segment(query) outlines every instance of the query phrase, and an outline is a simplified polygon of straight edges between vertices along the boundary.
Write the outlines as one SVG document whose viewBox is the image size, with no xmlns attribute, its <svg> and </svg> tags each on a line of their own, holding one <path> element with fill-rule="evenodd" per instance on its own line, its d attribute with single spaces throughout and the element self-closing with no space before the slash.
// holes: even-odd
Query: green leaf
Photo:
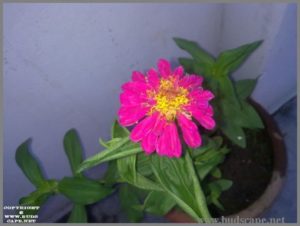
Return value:
<svg viewBox="0 0 300 226">
<path fill-rule="evenodd" d="M 244 128 L 264 128 L 264 125 L 261 118 L 254 108 L 248 103 L 245 101 L 241 101 L 242 108 L 241 111 L 240 116 L 237 121 L 238 124 Z"/>
<path fill-rule="evenodd" d="M 184 68 L 185 72 L 190 73 L 190 74 L 194 73 L 194 61 L 193 59 L 185 58 L 178 58 L 178 60 L 181 66 L 182 65 Z"/>
<path fill-rule="evenodd" d="M 221 170 L 217 167 L 213 169 L 210 173 L 213 177 L 217 178 L 221 178 L 222 174 Z"/>
<path fill-rule="evenodd" d="M 212 149 L 219 149 L 221 146 L 223 142 L 223 138 L 220 136 L 216 136 L 211 139 L 212 138 L 205 138 L 205 136 L 203 136 L 204 144 L 198 148 L 193 149 L 191 148 L 190 147 L 191 153 L 193 159 L 198 157 L 198 156 L 203 154 Z"/>
<path fill-rule="evenodd" d="M 168 193 L 159 191 L 151 191 L 146 198 L 144 202 L 143 209 L 148 212 L 155 215 L 163 216 L 169 212 L 176 204 L 175 200 L 171 197 Z"/>
<path fill-rule="evenodd" d="M 111 133 L 111 137 L 113 138 L 117 138 L 117 137 L 121 138 L 128 137 L 128 136 L 130 133 L 128 130 L 120 125 L 117 120 L 115 120 L 112 127 Z"/>
<path fill-rule="evenodd" d="M 108 149 L 104 150 L 82 162 L 77 171 L 77 172 L 81 172 L 84 170 L 88 169 L 104 162 L 109 161 L 116 159 L 121 158 L 132 155 L 143 151 L 141 149 L 139 144 L 134 143 L 130 142 L 129 138 L 127 137 L 121 140 L 118 144 L 113 146 Z"/>
<path fill-rule="evenodd" d="M 68 219 L 68 223 L 87 223 L 87 214 L 86 209 L 84 205 L 76 204 L 74 204 L 72 211 Z"/>
<path fill-rule="evenodd" d="M 205 221 L 210 222 L 210 215 L 207 208 L 205 197 L 202 191 L 191 159 L 187 150 L 184 158 L 174 158 L 160 157 L 156 155 L 152 155 L 151 161 L 152 163 L 152 168 L 156 177 L 158 181 L 166 192 L 171 196 L 182 209 L 197 221 L 201 221 L 202 216 Z"/>
<path fill-rule="evenodd" d="M 236 93 L 240 99 L 245 99 L 251 95 L 256 85 L 257 81 L 257 79 L 246 79 L 242 80 L 239 80 L 235 82 Z"/>
<path fill-rule="evenodd" d="M 222 191 L 228 190 L 232 185 L 234 183 L 230 180 L 226 179 L 218 179 L 220 180 L 216 180 L 208 184 L 209 187 L 214 186 L 218 186 L 221 190 Z"/>
<path fill-rule="evenodd" d="M 59 182 L 58 187 L 58 191 L 69 199 L 73 202 L 77 204 L 84 204 L 82 205 L 90 204 L 94 203 L 106 197 L 111 194 L 114 190 L 110 188 L 108 188 L 96 182 L 96 181 L 85 178 L 77 178 L 65 177 Z"/>
<path fill-rule="evenodd" d="M 51 195 L 52 194 L 41 194 L 37 191 L 35 191 L 26 196 L 27 197 L 22 197 L 19 201 L 19 203 L 20 205 L 37 207 L 38 205 L 39 207 L 41 206 L 46 202 Z M 38 213 L 39 209 L 26 209 L 24 213 L 26 215 L 35 215 Z"/>
<path fill-rule="evenodd" d="M 153 174 L 153 172 L 151 166 L 151 159 L 150 155 L 146 155 L 143 151 L 142 153 L 137 154 L 137 163 L 136 161 L 137 172 L 144 176 L 149 176 Z"/>
<path fill-rule="evenodd" d="M 126 182 L 137 187 L 141 189 L 150 190 L 156 190 L 161 191 L 162 189 L 158 184 L 151 180 L 143 176 L 136 171 L 136 155 L 132 155 L 127 157 L 118 159 L 117 161 L 118 171 L 122 181 Z"/>
<path fill-rule="evenodd" d="M 65 134 L 63 142 L 64 144 L 64 149 L 69 161 L 73 175 L 76 175 L 76 171 L 83 159 L 83 152 L 79 137 L 75 129 L 71 129 Z"/>
<path fill-rule="evenodd" d="M 187 40 L 180 38 L 173 38 L 178 47 L 186 51 L 191 54 L 191 55 L 197 62 L 208 66 L 213 64 L 215 60 L 214 61 L 214 57 L 209 54 L 208 52 L 203 49 L 195 42 Z"/>
<path fill-rule="evenodd" d="M 31 193 L 27 196 L 23 197 L 19 200 L 19 204 L 21 205 L 32 206 L 40 206 L 44 204 L 51 195 L 55 194 L 55 193 L 57 189 L 57 181 L 53 180 L 47 180 L 40 184 L 35 191 Z M 25 214 L 31 215 L 35 215 L 38 211 L 38 209 L 27 209 L 26 211 L 25 209 Z"/>
<path fill-rule="evenodd" d="M 220 202 L 218 200 L 222 192 L 223 191 L 228 190 L 232 185 L 232 181 L 225 179 L 220 179 L 211 182 L 207 184 L 207 189 L 209 190 L 208 201 L 210 203 L 212 203 L 219 208 L 219 209 L 224 210 L 224 208 Z"/>
<path fill-rule="evenodd" d="M 243 45 L 237 48 L 232 49 L 221 52 L 216 61 L 216 67 L 219 72 L 222 71 L 221 75 L 222 74 L 227 74 L 237 69 L 250 55 L 254 50 L 260 46 L 263 41 L 261 40 L 259 41 L 258 41 Z"/>
<path fill-rule="evenodd" d="M 230 122 L 226 123 L 226 124 L 221 126 L 221 129 L 224 134 L 235 144 L 243 148 L 247 147 L 246 146 L 246 139 L 245 134 L 243 130 L 239 125 L 235 125 L 234 123 L 228 123 Z"/>
<path fill-rule="evenodd" d="M 194 163 L 198 174 L 201 180 L 203 180 L 210 172 L 216 168 L 216 166 L 223 162 L 225 156 L 229 151 L 230 150 L 225 147 L 224 147 L 220 149 L 211 149 L 203 154 L 204 155 L 201 155 L 196 158 Z"/>
<path fill-rule="evenodd" d="M 136 168 L 136 155 L 132 155 L 127 157 L 121 158 L 117 160 L 117 164 L 118 170 L 120 177 L 127 181 L 130 181 L 135 184 L 136 182 L 137 175 Z"/>
<path fill-rule="evenodd" d="M 42 173 L 42 171 L 38 162 L 34 156 L 30 153 L 28 147 L 31 140 L 29 139 L 28 139 L 18 147 L 16 152 L 15 159 L 18 165 L 29 180 L 29 181 L 37 187 L 45 181 L 45 179 Z"/>
<path fill-rule="evenodd" d="M 122 184 L 119 191 L 119 195 L 121 204 L 121 208 L 123 212 L 125 212 L 127 217 L 130 222 L 139 222 L 142 220 L 143 216 L 143 212 L 133 207 L 140 204 L 140 202 L 136 193 L 132 191 L 132 189 L 130 185 L 126 184 Z"/>
<path fill-rule="evenodd" d="M 113 148 L 121 142 L 122 142 L 123 138 L 113 138 L 110 140 L 106 142 L 100 138 L 99 141 L 100 144 L 104 147 L 108 149 L 112 149 Z"/>
</svg>

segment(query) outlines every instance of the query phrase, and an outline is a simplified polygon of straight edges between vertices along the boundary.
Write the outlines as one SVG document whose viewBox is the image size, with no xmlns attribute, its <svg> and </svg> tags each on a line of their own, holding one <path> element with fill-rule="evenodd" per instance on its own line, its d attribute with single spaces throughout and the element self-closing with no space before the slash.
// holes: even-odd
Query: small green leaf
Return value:
<svg viewBox="0 0 300 226">
<path fill-rule="evenodd" d="M 141 204 L 136 193 L 133 192 L 131 186 L 127 184 L 122 184 L 119 191 L 119 195 L 121 204 L 121 209 L 122 207 L 123 212 L 125 212 L 127 217 L 130 222 L 139 222 L 141 221 L 143 217 L 143 212 L 140 210 L 138 210 L 133 206 Z"/>
<path fill-rule="evenodd" d="M 208 53 L 208 52 L 203 49 L 195 42 L 187 40 L 180 38 L 173 38 L 178 47 L 186 51 L 191 54 L 192 57 L 199 63 L 206 65 L 212 65 L 214 62 L 214 57 Z"/>
<path fill-rule="evenodd" d="M 258 41 L 243 45 L 237 48 L 232 49 L 221 52 L 216 61 L 216 66 L 215 66 L 219 72 L 220 73 L 226 75 L 237 69 L 250 55 L 253 51 L 261 45 L 262 41 Z"/>
<path fill-rule="evenodd" d="M 246 79 L 242 80 L 239 80 L 235 82 L 236 93 L 240 99 L 245 99 L 251 95 L 256 85 L 257 81 L 257 79 Z"/>
<path fill-rule="evenodd" d="M 232 142 L 241 147 L 244 148 L 246 147 L 246 139 L 245 134 L 243 130 L 239 125 L 235 125 L 234 123 L 228 123 L 226 124 L 221 126 L 221 129 L 222 131 Z"/>
<path fill-rule="evenodd" d="M 111 133 L 111 137 L 113 138 L 117 138 L 117 137 L 121 138 L 128 137 L 128 136 L 130 133 L 126 128 L 121 126 L 118 122 L 119 121 L 115 120 L 112 127 Z"/>
<path fill-rule="evenodd" d="M 151 191 L 146 198 L 144 202 L 143 209 L 148 212 L 155 215 L 163 216 L 169 212 L 176 204 L 175 200 L 169 195 L 167 194 L 169 193 L 158 191 Z"/>
<path fill-rule="evenodd" d="M 86 209 L 84 205 L 76 204 L 74 204 L 73 208 L 70 215 L 68 219 L 68 223 L 87 223 L 87 214 Z"/>
<path fill-rule="evenodd" d="M 18 165 L 29 180 L 29 181 L 37 187 L 45 181 L 45 179 L 42 173 L 42 171 L 38 162 L 34 156 L 30 153 L 28 147 L 31 140 L 29 139 L 28 139 L 18 147 L 16 152 L 15 159 Z"/>
<path fill-rule="evenodd" d="M 230 150 L 225 147 L 224 147 L 220 149 L 211 149 L 206 152 L 202 155 L 201 155 L 196 158 L 194 163 L 197 171 L 197 173 L 201 180 L 203 180 L 210 172 L 216 168 L 216 166 L 223 162 L 225 156 L 229 151 Z"/>
<path fill-rule="evenodd" d="M 81 172 L 84 170 L 88 169 L 104 162 L 109 161 L 116 159 L 121 158 L 132 155 L 143 151 L 141 149 L 139 144 L 134 143 L 130 142 L 129 138 L 125 136 L 119 143 L 108 149 L 104 150 L 82 162 L 77 171 L 77 172 Z"/>
<path fill-rule="evenodd" d="M 213 177 L 217 178 L 221 178 L 222 174 L 220 169 L 217 167 L 213 169 L 210 173 Z"/>
<path fill-rule="evenodd" d="M 65 134 L 63 144 L 64 142 L 64 149 L 69 161 L 73 175 L 76 175 L 76 171 L 83 159 L 83 152 L 79 137 L 75 129 L 71 129 Z"/>
<path fill-rule="evenodd" d="M 84 204 L 82 205 L 90 204 L 94 203 L 106 197 L 112 193 L 113 189 L 104 186 L 100 184 L 93 180 L 85 178 L 75 178 L 65 177 L 59 182 L 58 187 L 58 191 L 69 199 L 73 202 L 79 204 Z"/>
<path fill-rule="evenodd" d="M 234 183 L 230 180 L 226 179 L 218 179 L 220 180 L 216 180 L 210 183 L 209 186 L 211 186 L 213 184 L 219 186 L 222 191 L 228 190 L 232 185 Z"/>
<path fill-rule="evenodd" d="M 242 105 L 240 116 L 237 121 L 238 124 L 244 128 L 264 128 L 264 125 L 261 118 L 254 108 L 248 103 L 245 101 L 241 101 L 241 105 Z"/>
</svg>

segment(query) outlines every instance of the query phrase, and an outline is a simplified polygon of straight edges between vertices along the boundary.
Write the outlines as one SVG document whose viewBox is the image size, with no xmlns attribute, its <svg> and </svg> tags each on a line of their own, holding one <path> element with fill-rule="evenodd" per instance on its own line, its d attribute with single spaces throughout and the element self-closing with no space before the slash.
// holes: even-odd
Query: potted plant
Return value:
<svg viewBox="0 0 300 226">
<path fill-rule="evenodd" d="M 73 175 L 59 180 L 49 180 L 44 177 L 36 160 L 28 150 L 28 141 L 24 142 L 16 151 L 16 161 L 27 177 L 36 187 L 35 191 L 19 201 L 23 205 L 43 205 L 49 196 L 59 193 L 70 199 L 74 204 L 68 222 L 87 222 L 86 206 L 99 201 L 116 191 L 119 193 L 122 208 L 131 222 L 141 221 L 144 212 L 164 216 L 174 222 L 214 222 L 215 218 L 226 216 L 257 217 L 266 207 L 257 207 L 257 201 L 266 189 L 268 194 L 262 196 L 269 206 L 279 190 L 282 180 L 278 180 L 278 168 L 284 176 L 285 162 L 284 146 L 278 130 L 266 112 L 256 103 L 249 99 L 257 80 L 250 79 L 234 81 L 229 77 L 261 43 L 261 40 L 222 52 L 215 58 L 192 41 L 175 38 L 176 45 L 190 53 L 193 58 L 179 58 L 180 66 L 172 70 L 169 62 L 163 59 L 159 59 L 157 69 L 152 68 L 145 73 L 134 71 L 131 80 L 123 85 L 120 97 L 121 106 L 118 113 L 118 118 L 112 126 L 111 139 L 107 141 L 100 140 L 100 144 L 106 149 L 83 161 L 82 148 L 75 130 L 68 131 L 64 138 L 64 147 L 70 163 Z M 243 187 L 235 187 L 240 181 L 241 175 L 234 176 L 235 172 L 248 170 L 252 167 L 261 168 L 261 177 L 249 183 L 260 182 L 260 191 L 250 197 L 248 202 L 234 206 L 234 192 L 244 192 Z M 104 177 L 94 180 L 87 177 L 83 171 L 103 163 L 109 163 Z M 242 210 L 253 204 L 256 211 Z M 244 159 L 237 153 L 244 153 L 250 155 Z M 273 148 L 280 148 L 274 155 Z"/>
</svg>

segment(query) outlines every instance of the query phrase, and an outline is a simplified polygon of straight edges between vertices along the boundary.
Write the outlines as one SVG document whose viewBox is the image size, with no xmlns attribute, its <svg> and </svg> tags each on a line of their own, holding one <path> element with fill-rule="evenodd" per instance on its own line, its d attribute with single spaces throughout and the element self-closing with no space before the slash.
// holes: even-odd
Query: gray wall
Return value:
<svg viewBox="0 0 300 226">
<path fill-rule="evenodd" d="M 265 39 L 264 45 L 234 75 L 235 79 L 254 78 L 263 73 L 262 80 L 254 94 L 255 99 L 261 103 L 271 112 L 277 108 L 289 97 L 296 94 L 295 80 L 296 76 L 295 70 L 288 68 L 296 66 L 295 55 L 295 5 L 288 8 L 286 4 L 166 4 L 37 4 L 5 3 L 4 9 L 4 205 L 17 204 L 19 198 L 31 192 L 33 188 L 17 167 L 14 160 L 15 151 L 19 144 L 29 137 L 33 137 L 32 150 L 42 163 L 49 178 L 60 178 L 71 173 L 63 152 L 62 139 L 65 132 L 72 127 L 79 131 L 87 156 L 91 156 L 101 150 L 98 141 L 98 137 L 109 138 L 110 127 L 116 115 L 121 84 L 129 79 L 132 70 L 145 70 L 155 65 L 158 58 L 163 57 L 171 60 L 174 65 L 178 57 L 187 55 L 172 42 L 172 37 L 176 36 L 197 41 L 209 51 L 215 55 L 221 50 L 260 39 Z M 281 85 L 276 85 L 277 96 L 271 94 L 273 81 L 282 76 L 272 65 L 283 60 L 283 65 L 275 65 L 285 71 L 289 71 Z M 94 176 L 101 175 L 99 168 L 90 173 Z M 62 205 L 67 202 L 62 198 L 53 203 Z M 287 46 L 284 45 L 286 39 L 291 40 Z M 280 54 L 281 50 L 285 54 L 284 60 Z"/>
</svg>

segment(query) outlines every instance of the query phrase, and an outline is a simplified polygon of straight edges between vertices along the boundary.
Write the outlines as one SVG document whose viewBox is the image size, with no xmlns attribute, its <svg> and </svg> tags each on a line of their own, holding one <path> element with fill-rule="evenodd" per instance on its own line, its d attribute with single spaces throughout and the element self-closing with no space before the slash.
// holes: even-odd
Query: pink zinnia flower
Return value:
<svg viewBox="0 0 300 226">
<path fill-rule="evenodd" d="M 119 123 L 123 126 L 129 126 L 137 124 L 131 132 L 130 139 L 134 142 L 140 142 L 144 151 L 149 154 L 155 151 L 160 155 L 164 155 L 170 157 L 180 157 L 182 152 L 182 147 L 177 127 L 177 123 L 182 131 L 183 139 L 189 147 L 195 148 L 201 145 L 201 137 L 199 133 L 198 128 L 193 119 L 197 120 L 205 129 L 214 129 L 215 123 L 213 117 L 213 110 L 209 102 L 214 96 L 213 93 L 207 90 L 203 90 L 202 85 L 203 77 L 196 75 L 184 75 L 184 71 L 182 66 L 177 67 L 173 72 L 171 69 L 170 64 L 167 60 L 161 59 L 158 62 L 158 72 L 154 69 L 150 69 L 146 75 L 136 71 L 132 72 L 132 81 L 125 83 L 122 87 L 123 91 L 120 97 L 121 106 L 119 112 Z"/>
</svg>

